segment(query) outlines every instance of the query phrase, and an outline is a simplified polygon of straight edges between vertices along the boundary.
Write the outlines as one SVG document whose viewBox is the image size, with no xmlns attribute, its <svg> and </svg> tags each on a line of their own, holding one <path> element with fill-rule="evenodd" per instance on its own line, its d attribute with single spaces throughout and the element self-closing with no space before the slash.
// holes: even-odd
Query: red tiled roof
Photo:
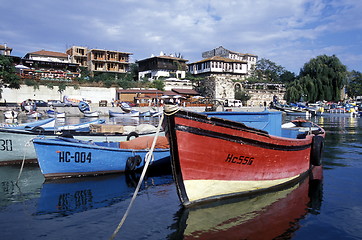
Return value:
<svg viewBox="0 0 362 240">
<path fill-rule="evenodd" d="M 172 89 L 172 91 L 178 94 L 194 95 L 198 95 L 200 94 L 196 91 L 192 89 Z"/>
<path fill-rule="evenodd" d="M 39 50 L 41 51 L 38 51 L 30 53 L 28 54 L 35 55 L 43 56 L 60 57 L 67 58 L 68 56 L 67 54 L 59 52 L 48 51 L 44 50 Z"/>
<path fill-rule="evenodd" d="M 138 89 L 120 89 L 116 91 L 119 93 L 138 93 L 147 94 L 145 93 L 152 94 L 161 94 L 162 96 L 163 92 L 164 91 L 149 89 L 151 90 L 140 89 L 142 90 Z"/>
</svg>

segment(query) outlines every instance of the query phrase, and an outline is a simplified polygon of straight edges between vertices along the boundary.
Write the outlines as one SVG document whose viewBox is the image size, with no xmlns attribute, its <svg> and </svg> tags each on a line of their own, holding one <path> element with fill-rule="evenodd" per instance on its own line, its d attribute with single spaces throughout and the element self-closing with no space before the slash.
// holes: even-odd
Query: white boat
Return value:
<svg viewBox="0 0 362 240">
<path fill-rule="evenodd" d="M 99 112 L 97 111 L 84 111 L 83 113 L 85 117 L 99 117 Z"/>
<path fill-rule="evenodd" d="M 56 118 L 54 117 L 59 118 L 64 118 L 66 117 L 65 112 L 59 112 L 52 110 L 47 110 L 46 113 L 48 116 L 49 117 Z"/>
<path fill-rule="evenodd" d="M 26 116 L 29 118 L 40 118 L 44 115 L 43 114 L 37 111 L 31 111 L 27 113 L 26 112 Z"/>
<path fill-rule="evenodd" d="M 109 116 L 112 117 L 136 117 L 140 116 L 140 112 L 135 110 L 131 110 L 130 112 L 117 112 L 110 110 L 109 111 Z"/>
<path fill-rule="evenodd" d="M 132 108 L 129 104 L 125 102 L 121 102 L 120 104 L 120 108 L 125 112 L 129 112 L 133 109 Z"/>
<path fill-rule="evenodd" d="M 54 118 L 47 118 L 49 119 L 44 119 L 36 121 L 25 123 L 18 124 L 20 123 L 14 123 L 0 124 L 0 130 L 1 128 L 12 129 L 19 129 L 28 130 L 38 126 L 45 127 L 54 127 L 56 126 L 56 122 Z"/>
<path fill-rule="evenodd" d="M 149 111 L 142 112 L 138 115 L 141 117 L 151 117 L 158 116 L 163 113 L 161 112 L 159 112 L 155 110 L 147 110 Z"/>
<path fill-rule="evenodd" d="M 19 112 L 14 110 L 8 110 L 4 112 L 4 115 L 6 119 L 14 119 L 18 117 Z"/>
</svg>

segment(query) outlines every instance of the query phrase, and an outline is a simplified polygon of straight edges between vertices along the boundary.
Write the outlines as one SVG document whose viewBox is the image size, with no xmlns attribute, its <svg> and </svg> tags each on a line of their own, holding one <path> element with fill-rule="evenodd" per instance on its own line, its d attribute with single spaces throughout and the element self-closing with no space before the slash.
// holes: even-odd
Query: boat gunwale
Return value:
<svg viewBox="0 0 362 240">
<path fill-rule="evenodd" d="M 86 149 L 101 150 L 113 151 L 122 152 L 147 152 L 150 150 L 148 149 L 126 149 L 113 147 L 109 147 L 101 145 L 97 145 L 96 142 L 88 141 L 90 142 L 79 140 L 73 141 L 73 139 L 74 138 L 70 138 L 58 137 L 59 138 L 49 139 L 36 138 L 32 140 L 34 144 L 45 145 L 52 145 L 56 146 L 57 145 L 67 147 L 73 147 Z M 170 150 L 168 149 L 156 148 L 155 147 L 154 152 L 166 152 Z M 72 141 L 67 141 L 68 139 Z M 114 142 L 112 143 L 116 143 L 118 142 Z M 106 143 L 108 142 L 103 142 Z"/>
</svg>

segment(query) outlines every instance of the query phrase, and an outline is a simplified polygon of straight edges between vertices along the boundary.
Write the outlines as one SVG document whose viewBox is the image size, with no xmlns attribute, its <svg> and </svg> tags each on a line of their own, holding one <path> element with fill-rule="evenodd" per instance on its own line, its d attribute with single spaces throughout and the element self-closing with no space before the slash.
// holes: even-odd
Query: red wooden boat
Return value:
<svg viewBox="0 0 362 240">
<path fill-rule="evenodd" d="M 165 105 L 165 127 L 170 145 L 173 173 L 177 188 L 179 197 L 183 205 L 187 206 L 206 201 L 237 195 L 255 193 L 274 189 L 299 180 L 314 166 L 321 165 L 321 156 L 325 133 L 323 129 L 311 122 L 304 120 L 296 120 L 290 123 L 280 125 L 280 135 L 270 135 L 267 131 L 251 127 L 253 120 L 249 118 L 247 127 L 246 124 L 221 118 L 223 114 L 218 114 L 219 117 L 209 117 L 204 113 L 199 113 L 177 109 L 171 109 Z M 268 112 L 260 112 L 261 115 L 276 114 Z M 240 115 L 249 114 L 240 112 Z M 265 125 L 274 125 L 267 122 Z M 259 115 L 253 112 L 253 116 Z M 280 113 L 280 122 L 282 117 Z"/>
</svg>

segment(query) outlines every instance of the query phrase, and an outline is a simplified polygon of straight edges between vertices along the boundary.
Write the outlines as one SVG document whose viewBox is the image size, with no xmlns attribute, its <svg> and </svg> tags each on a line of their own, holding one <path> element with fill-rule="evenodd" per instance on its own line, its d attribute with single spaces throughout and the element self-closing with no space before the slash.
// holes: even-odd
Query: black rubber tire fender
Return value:
<svg viewBox="0 0 362 240">
<path fill-rule="evenodd" d="M 127 139 L 125 140 L 129 141 L 132 137 L 138 138 L 139 136 L 140 135 L 136 132 L 131 132 L 127 135 Z"/>
<path fill-rule="evenodd" d="M 44 128 L 38 126 L 31 129 L 32 132 L 35 132 L 39 134 L 45 133 L 43 132 L 45 131 Z"/>
<path fill-rule="evenodd" d="M 126 169 L 124 170 L 129 171 L 133 171 L 137 168 L 136 167 L 140 165 L 142 161 L 142 158 L 138 155 L 134 155 L 136 156 L 128 157 L 126 164 Z"/>
<path fill-rule="evenodd" d="M 322 159 L 321 161 L 324 144 L 324 138 L 321 136 L 318 135 L 313 137 L 311 151 L 311 164 L 315 166 L 319 166 L 322 165 Z"/>
</svg>

